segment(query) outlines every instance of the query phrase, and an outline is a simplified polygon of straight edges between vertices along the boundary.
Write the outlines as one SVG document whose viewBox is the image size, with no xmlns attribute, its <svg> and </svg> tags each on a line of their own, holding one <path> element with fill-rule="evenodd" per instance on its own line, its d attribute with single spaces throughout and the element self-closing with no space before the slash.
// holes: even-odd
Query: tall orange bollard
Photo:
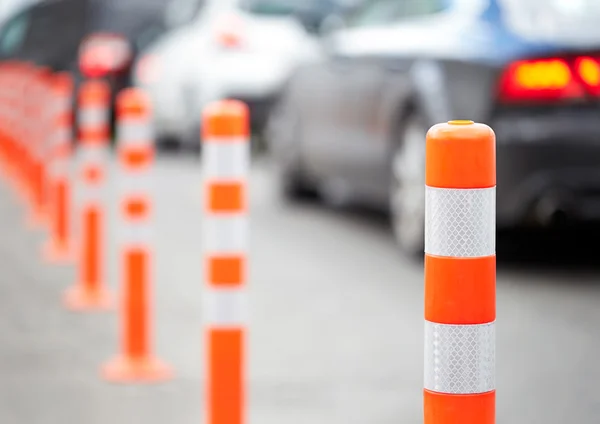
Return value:
<svg viewBox="0 0 600 424">
<path fill-rule="evenodd" d="M 424 424 L 495 424 L 495 345 L 496 289 L 495 221 L 496 177 L 495 134 L 488 126 L 467 121 L 453 121 L 431 127 L 427 135 L 426 150 L 425 297 Z"/>
<path fill-rule="evenodd" d="M 80 135 L 77 158 L 79 163 L 78 174 L 77 207 L 79 234 L 80 239 L 77 247 L 79 275 L 77 283 L 65 293 L 65 305 L 71 310 L 85 310 L 106 309 L 112 306 L 111 297 L 104 281 L 105 217 L 105 208 L 103 204 L 102 193 L 107 175 L 110 130 L 109 121 L 110 88 L 106 82 L 97 80 L 83 82 L 79 92 L 79 113 L 78 118 Z"/>
<path fill-rule="evenodd" d="M 246 420 L 246 381 L 245 358 L 246 343 L 245 314 L 247 267 L 247 179 L 250 160 L 249 137 L 249 112 L 245 104 L 237 101 L 223 101 L 212 104 L 203 113 L 203 135 L 204 209 L 204 252 L 205 282 L 204 305 L 206 330 L 207 424 L 243 424 Z"/>
<path fill-rule="evenodd" d="M 149 100 L 142 90 L 128 89 L 120 93 L 117 100 L 118 121 L 118 154 L 121 173 L 119 181 L 121 188 L 120 216 L 122 226 L 119 231 L 121 259 L 120 263 L 122 283 L 122 307 L 121 351 L 118 356 L 103 367 L 103 375 L 107 380 L 117 382 L 154 382 L 169 379 L 172 375 L 171 369 L 153 355 L 151 345 L 151 306 L 152 252 L 149 237 L 152 223 L 153 207 L 149 192 L 151 187 L 149 179 L 154 158 L 154 143 L 151 128 L 151 111 Z"/>
<path fill-rule="evenodd" d="M 52 84 L 53 99 L 50 105 L 52 118 L 49 145 L 49 177 L 48 186 L 49 194 L 48 199 L 50 223 L 49 238 L 43 248 L 43 256 L 46 261 L 53 263 L 60 263 L 72 260 L 73 250 L 71 235 L 71 193 L 70 162 L 72 154 L 72 107 L 73 81 L 71 75 L 67 73 L 59 73 L 54 78 Z"/>
</svg>

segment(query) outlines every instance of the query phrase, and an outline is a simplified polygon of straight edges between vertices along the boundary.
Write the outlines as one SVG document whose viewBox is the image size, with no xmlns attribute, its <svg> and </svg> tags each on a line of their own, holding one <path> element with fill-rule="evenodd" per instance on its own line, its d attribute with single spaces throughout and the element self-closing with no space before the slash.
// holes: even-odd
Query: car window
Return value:
<svg viewBox="0 0 600 424">
<path fill-rule="evenodd" d="M 398 18 L 403 19 L 424 16 L 434 14 L 448 8 L 451 4 L 451 2 L 447 0 L 400 0 L 402 4 L 399 11 Z"/>
<path fill-rule="evenodd" d="M 303 25 L 305 29 L 312 33 L 316 33 L 323 19 L 339 10 L 339 6 L 335 0 L 240 0 L 239 8 L 250 15 L 271 17 L 284 16 L 294 17 Z"/>
<path fill-rule="evenodd" d="M 347 25 L 350 27 L 361 27 L 387 24 L 396 21 L 403 7 L 403 0 L 368 0 L 352 14 L 347 18 Z"/>
<path fill-rule="evenodd" d="M 397 22 L 408 19 L 431 15 L 450 9 L 459 10 L 469 10 L 474 8 L 474 5 L 480 4 L 483 0 L 367 0 L 358 7 L 346 21 L 349 27 L 358 26 L 373 26 L 384 25 Z"/>
<path fill-rule="evenodd" d="M 15 16 L 4 25 L 0 34 L 0 56 L 7 57 L 14 56 L 23 46 L 29 26 L 29 14 L 27 10 Z"/>
</svg>

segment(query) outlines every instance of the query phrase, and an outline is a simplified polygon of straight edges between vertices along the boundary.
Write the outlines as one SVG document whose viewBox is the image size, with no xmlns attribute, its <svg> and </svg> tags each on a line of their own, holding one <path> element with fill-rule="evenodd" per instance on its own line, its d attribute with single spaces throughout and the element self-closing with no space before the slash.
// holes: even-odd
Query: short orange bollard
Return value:
<svg viewBox="0 0 600 424">
<path fill-rule="evenodd" d="M 202 152 L 204 180 L 204 219 L 203 223 L 205 266 L 204 309 L 205 313 L 206 366 L 207 424 L 243 424 L 246 420 L 246 371 L 245 366 L 246 332 L 247 229 L 248 225 L 247 180 L 250 163 L 250 149 L 249 114 L 247 106 L 241 102 L 228 100 L 209 105 L 203 114 L 203 146 Z"/>
<path fill-rule="evenodd" d="M 425 297 L 424 424 L 495 424 L 495 345 L 496 289 L 495 219 L 496 177 L 495 134 L 488 126 L 467 121 L 453 121 L 431 127 L 427 135 L 426 148 Z"/>
<path fill-rule="evenodd" d="M 12 117 L 13 111 L 10 106 L 12 90 L 13 88 L 11 84 L 9 62 L 0 63 L 0 171 L 3 177 L 9 182 L 11 178 L 10 149 L 10 141 Z"/>
<path fill-rule="evenodd" d="M 72 260 L 74 252 L 71 237 L 71 181 L 69 169 L 72 152 L 72 107 L 73 81 L 71 75 L 67 73 L 59 73 L 54 78 L 52 84 L 53 99 L 50 105 L 52 117 L 52 128 L 50 132 L 49 151 L 49 196 L 48 200 L 49 206 L 50 227 L 49 238 L 43 248 L 43 258 L 50 263 L 60 263 Z"/>
<path fill-rule="evenodd" d="M 38 68 L 34 73 L 32 79 L 32 96 L 28 99 L 30 104 L 29 115 L 24 118 L 30 120 L 27 124 L 31 129 L 32 140 L 24 140 L 21 142 L 32 144 L 33 158 L 32 175 L 33 187 L 33 209 L 28 222 L 30 228 L 39 228 L 44 226 L 48 223 L 47 206 L 47 189 L 46 138 L 47 125 L 46 114 L 47 110 L 48 88 L 49 82 L 52 76 L 51 70 L 47 68 Z"/>
<path fill-rule="evenodd" d="M 22 87 L 23 75 L 20 75 L 16 72 L 18 64 L 10 62 L 4 65 L 4 72 L 5 116 L 3 120 L 4 131 L 3 131 L 5 158 L 5 175 L 11 186 L 19 195 L 20 182 L 19 180 L 21 169 L 17 153 L 18 149 L 19 137 L 18 130 L 21 126 L 23 121 L 20 113 L 22 109 L 23 101 L 19 96 L 19 88 Z"/>
<path fill-rule="evenodd" d="M 120 214 L 122 227 L 119 229 L 122 285 L 122 322 L 121 335 L 122 345 L 120 354 L 104 366 L 102 371 L 105 379 L 115 382 L 155 382 L 170 379 L 172 375 L 171 369 L 153 355 L 150 338 L 152 255 L 149 237 L 151 232 L 152 204 L 149 191 L 151 186 L 149 179 L 154 156 L 154 146 L 150 123 L 151 116 L 150 103 L 144 92 L 136 89 L 127 89 L 120 93 L 117 100 L 118 122 L 118 141 L 117 148 L 121 173 L 119 181 L 122 189 Z"/>
<path fill-rule="evenodd" d="M 91 310 L 106 309 L 112 307 L 112 299 L 104 281 L 104 260 L 105 210 L 102 198 L 102 190 L 105 184 L 109 150 L 109 112 L 110 88 L 106 82 L 97 80 L 83 82 L 79 94 L 79 115 L 80 137 L 78 149 L 78 159 L 80 166 L 78 170 L 77 209 L 79 224 L 78 266 L 79 270 L 79 281 L 65 293 L 65 305 L 71 310 Z"/>
</svg>

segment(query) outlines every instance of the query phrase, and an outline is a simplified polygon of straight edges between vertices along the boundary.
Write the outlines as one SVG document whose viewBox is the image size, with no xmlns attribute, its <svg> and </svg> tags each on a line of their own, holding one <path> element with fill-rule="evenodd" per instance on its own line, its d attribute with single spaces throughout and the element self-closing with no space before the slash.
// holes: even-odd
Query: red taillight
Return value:
<svg viewBox="0 0 600 424">
<path fill-rule="evenodd" d="M 545 59 L 543 60 L 519 61 L 511 64 L 506 70 L 501 80 L 500 87 L 500 96 L 503 101 L 550 101 L 577 98 L 584 95 L 583 88 L 576 80 L 568 63 L 561 59 Z"/>
<path fill-rule="evenodd" d="M 600 96 L 600 63 L 598 60 L 591 57 L 581 57 L 576 60 L 575 65 L 576 71 L 580 78 L 592 95 L 596 96 Z"/>
<path fill-rule="evenodd" d="M 89 78 L 103 77 L 110 73 L 119 71 L 126 67 L 131 59 L 132 54 L 130 46 L 126 39 L 117 35 L 111 34 L 95 34 L 85 39 L 82 43 L 80 48 L 79 63 L 80 69 L 83 75 Z"/>
<path fill-rule="evenodd" d="M 499 97 L 504 102 L 552 102 L 583 98 L 587 95 L 600 96 L 600 63 L 597 59 L 590 57 L 579 57 L 574 59 L 566 59 L 556 58 L 532 60 L 523 60 L 512 63 L 506 69 L 500 80 Z"/>
</svg>

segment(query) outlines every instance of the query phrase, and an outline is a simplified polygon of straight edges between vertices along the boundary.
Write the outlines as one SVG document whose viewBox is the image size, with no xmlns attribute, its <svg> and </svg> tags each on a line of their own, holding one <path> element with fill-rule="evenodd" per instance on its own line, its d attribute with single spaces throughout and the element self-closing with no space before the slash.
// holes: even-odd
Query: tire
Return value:
<svg viewBox="0 0 600 424">
<path fill-rule="evenodd" d="M 401 251 L 413 258 L 422 257 L 424 250 L 425 207 L 425 142 L 427 130 L 423 120 L 416 113 L 412 113 L 403 120 L 398 132 L 398 141 L 392 156 L 390 194 L 390 208 L 392 225 L 396 241 Z"/>
<path fill-rule="evenodd" d="M 274 109 L 265 132 L 267 150 L 275 162 L 281 197 L 285 200 L 294 201 L 314 199 L 318 196 L 316 188 L 308 179 L 303 170 L 300 140 L 301 122 L 297 112 L 287 116 L 281 109 Z"/>
<path fill-rule="evenodd" d="M 280 191 L 283 198 L 289 201 L 297 201 L 315 199 L 318 197 L 317 192 L 314 187 L 305 180 L 300 171 L 296 170 L 285 170 L 280 173 Z"/>
</svg>

